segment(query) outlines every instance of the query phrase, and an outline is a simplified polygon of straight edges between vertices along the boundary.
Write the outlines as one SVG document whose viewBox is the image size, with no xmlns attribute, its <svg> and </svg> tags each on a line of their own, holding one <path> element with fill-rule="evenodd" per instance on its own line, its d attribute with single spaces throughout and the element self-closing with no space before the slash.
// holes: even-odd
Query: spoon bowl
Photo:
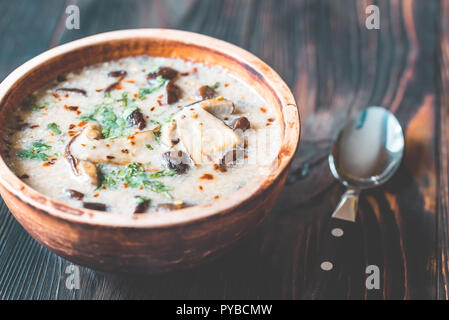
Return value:
<svg viewBox="0 0 449 320">
<path fill-rule="evenodd" d="M 333 146 L 329 159 L 330 170 L 335 178 L 348 188 L 332 216 L 339 219 L 355 221 L 358 197 L 361 190 L 381 185 L 391 178 L 399 166 L 402 159 L 404 147 L 404 138 L 401 126 L 396 117 L 389 111 L 382 107 L 373 106 L 363 110 L 348 121 L 338 136 Z"/>
</svg>

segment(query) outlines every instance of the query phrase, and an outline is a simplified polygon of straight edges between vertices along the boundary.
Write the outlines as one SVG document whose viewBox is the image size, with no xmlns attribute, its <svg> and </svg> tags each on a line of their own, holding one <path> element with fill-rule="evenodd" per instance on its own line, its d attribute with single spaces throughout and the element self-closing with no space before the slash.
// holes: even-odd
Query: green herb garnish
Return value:
<svg viewBox="0 0 449 320">
<path fill-rule="evenodd" d="M 153 150 L 154 149 L 150 144 L 146 144 L 146 146 L 149 150 Z"/>
<path fill-rule="evenodd" d="M 123 105 L 126 107 L 128 104 L 128 92 L 123 92 L 121 98 L 122 99 L 118 99 L 115 101 L 119 102 L 123 102 Z"/>
<path fill-rule="evenodd" d="M 130 126 L 127 120 L 130 115 L 135 111 L 138 110 L 138 107 L 132 106 L 125 107 L 120 115 L 116 114 L 111 106 L 106 104 L 102 104 L 96 106 L 94 110 L 91 114 L 85 115 L 79 117 L 82 121 L 95 122 L 99 123 L 102 127 L 102 134 L 104 138 L 114 138 L 118 137 L 127 136 L 129 133 Z"/>
<path fill-rule="evenodd" d="M 144 100 L 146 95 L 153 93 L 155 91 L 164 85 L 168 80 L 165 79 L 161 76 L 157 76 L 153 81 L 151 87 L 141 88 L 140 87 L 138 95 L 139 99 Z"/>
<path fill-rule="evenodd" d="M 56 123 L 53 122 L 53 123 L 48 124 L 47 129 L 48 129 L 52 131 L 56 134 L 60 134 L 62 133 L 59 127 Z"/>
<path fill-rule="evenodd" d="M 151 199 L 147 197 L 139 196 L 137 196 L 136 199 L 136 205 L 140 205 L 146 202 L 147 202 L 151 201 Z"/>
<path fill-rule="evenodd" d="M 43 161 L 48 161 L 49 157 L 50 156 L 44 152 L 51 150 L 51 146 L 41 142 L 33 142 L 31 147 L 27 149 L 23 149 L 18 152 L 18 156 L 22 159 L 39 159 Z"/>
<path fill-rule="evenodd" d="M 216 89 L 220 86 L 220 82 L 216 82 L 212 87 L 211 85 L 211 88 Z"/>
<path fill-rule="evenodd" d="M 158 193 L 164 193 L 167 197 L 172 198 L 169 192 L 172 188 L 163 184 L 162 182 L 151 179 L 167 176 L 172 176 L 176 174 L 176 170 L 165 170 L 150 174 L 146 172 L 144 167 L 137 163 L 131 163 L 125 167 L 114 170 L 108 172 L 105 167 L 99 166 L 100 175 L 102 178 L 102 182 L 98 189 L 100 189 L 104 186 L 109 187 L 115 187 L 118 182 L 126 183 L 130 188 L 138 188 L 142 187 Z"/>
<path fill-rule="evenodd" d="M 150 119 L 151 120 L 149 121 L 157 126 L 157 130 L 153 130 L 153 133 L 155 137 L 156 142 L 159 144 L 160 144 L 161 131 L 162 125 L 159 121 L 154 120 Z"/>
</svg>

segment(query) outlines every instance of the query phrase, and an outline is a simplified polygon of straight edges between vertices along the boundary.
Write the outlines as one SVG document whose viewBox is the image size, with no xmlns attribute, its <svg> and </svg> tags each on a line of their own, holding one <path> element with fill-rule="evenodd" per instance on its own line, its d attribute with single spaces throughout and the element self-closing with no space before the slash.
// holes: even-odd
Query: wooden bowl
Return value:
<svg viewBox="0 0 449 320">
<path fill-rule="evenodd" d="M 2 134 L 11 111 L 21 104 L 26 96 L 63 73 L 92 64 L 129 56 L 141 55 L 160 56 L 186 59 L 221 66 L 252 86 L 275 110 L 276 115 L 281 123 L 282 144 L 278 155 L 269 168 L 268 176 L 251 181 L 238 191 L 212 202 L 163 214 L 154 213 L 130 217 L 74 207 L 52 199 L 32 189 L 17 177 L 0 156 L 0 193 L 12 213 L 22 226 L 40 243 L 61 256 L 78 264 L 105 271 L 152 273 L 188 267 L 214 255 L 246 234 L 260 224 L 272 208 L 285 182 L 288 170 L 299 141 L 300 124 L 298 112 L 293 95 L 279 75 L 257 57 L 242 49 L 223 41 L 202 35 L 183 31 L 159 29 L 136 29 L 103 33 L 68 43 L 45 52 L 25 63 L 9 75 L 0 85 L 0 134 Z M 3 151 L 3 138 L 0 144 Z"/>
</svg>

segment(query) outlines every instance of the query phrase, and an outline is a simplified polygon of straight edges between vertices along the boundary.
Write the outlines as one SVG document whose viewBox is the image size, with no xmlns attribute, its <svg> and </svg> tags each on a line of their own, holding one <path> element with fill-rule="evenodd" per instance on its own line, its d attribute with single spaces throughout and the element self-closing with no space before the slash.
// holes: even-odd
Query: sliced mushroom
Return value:
<svg viewBox="0 0 449 320">
<path fill-rule="evenodd" d="M 190 207 L 182 201 L 179 201 L 179 203 L 161 203 L 157 205 L 154 209 L 154 211 L 159 212 L 165 212 L 180 209 L 187 207 Z"/>
<path fill-rule="evenodd" d="M 203 109 L 209 112 L 215 116 L 222 119 L 227 115 L 234 113 L 235 109 L 235 106 L 233 102 L 229 100 L 221 98 L 214 98 L 212 99 L 204 100 L 198 103 Z"/>
<path fill-rule="evenodd" d="M 199 103 L 183 109 L 175 115 L 179 136 L 186 150 L 189 154 L 193 161 L 197 164 L 214 161 L 222 158 L 224 153 L 232 149 L 240 143 L 241 139 L 236 133 L 213 115 L 205 110 Z"/>
<path fill-rule="evenodd" d="M 80 160 L 78 164 L 79 171 L 81 172 L 81 177 L 85 180 L 86 180 L 91 184 L 97 186 L 99 185 L 99 180 L 97 174 L 97 169 L 95 164 L 91 162 L 82 160 Z"/>
<path fill-rule="evenodd" d="M 71 189 L 67 189 L 65 190 L 67 194 L 70 198 L 78 200 L 82 200 L 84 196 L 84 194 L 78 191 Z"/>
<path fill-rule="evenodd" d="M 102 203 L 92 202 L 83 202 L 83 207 L 88 209 L 102 211 L 106 211 L 107 209 L 106 205 Z"/>
<path fill-rule="evenodd" d="M 166 102 L 167 104 L 171 104 L 176 102 L 180 99 L 182 92 L 181 88 L 172 81 L 169 81 L 166 85 Z"/>
<path fill-rule="evenodd" d="M 203 86 L 201 86 L 198 91 L 199 91 L 200 96 L 204 99 L 209 99 L 213 98 L 216 94 L 216 93 L 215 89 L 209 86 L 205 85 Z"/>
<path fill-rule="evenodd" d="M 93 185 L 98 185 L 98 179 L 96 166 L 88 161 L 80 160 L 73 155 L 71 151 L 71 147 L 74 142 L 80 137 L 80 133 L 72 138 L 70 142 L 66 145 L 64 156 L 68 162 L 75 176 L 77 176 Z M 101 128 L 98 124 L 93 124 L 92 126 L 84 130 L 86 136 L 91 137 L 88 139 L 97 139 L 101 133 Z"/>
<path fill-rule="evenodd" d="M 149 80 L 157 78 L 158 76 L 162 76 L 162 78 L 169 80 L 171 80 L 175 78 L 178 74 L 178 71 L 172 68 L 168 67 L 160 67 L 158 71 L 156 72 L 152 72 L 147 75 L 147 80 Z"/>
<path fill-rule="evenodd" d="M 177 174 L 182 174 L 186 172 L 189 167 L 190 162 L 189 158 L 185 153 L 180 150 L 176 151 L 169 151 L 162 154 L 162 158 L 164 162 L 166 167 L 171 170 L 177 170 Z"/>
<path fill-rule="evenodd" d="M 143 130 L 146 126 L 146 122 L 143 115 L 139 110 L 136 110 L 132 112 L 127 119 L 127 120 L 131 126 L 137 126 L 139 130 Z"/>
<path fill-rule="evenodd" d="M 118 70 L 116 71 L 112 71 L 107 74 L 109 75 L 107 76 L 116 78 L 121 77 L 125 77 L 127 75 L 127 71 L 125 70 Z"/>
<path fill-rule="evenodd" d="M 236 130 L 240 130 L 245 131 L 251 127 L 249 120 L 245 117 L 240 117 L 236 119 L 235 119 L 233 123 L 232 124 L 233 129 Z"/>
<path fill-rule="evenodd" d="M 149 199 L 143 199 L 141 202 L 136 205 L 134 212 L 134 214 L 143 213 L 145 213 L 149 207 L 150 201 Z M 137 196 L 134 198 L 142 198 L 138 196 Z"/>
<path fill-rule="evenodd" d="M 83 89 L 75 88 L 70 88 L 60 87 L 62 88 L 58 88 L 54 91 L 56 91 L 73 92 L 81 94 L 85 96 L 87 96 L 87 92 Z"/>
<path fill-rule="evenodd" d="M 126 165 L 134 162 L 143 163 L 151 162 L 152 167 L 158 168 L 162 168 L 161 160 L 158 152 L 153 150 L 147 146 L 157 144 L 155 134 L 159 129 L 159 127 L 146 131 L 136 133 L 128 137 L 124 137 L 112 139 L 99 139 L 98 135 L 101 131 L 98 125 L 93 124 L 89 124 L 78 136 L 74 137 L 68 145 L 66 149 L 70 153 L 71 157 L 79 161 L 84 160 L 95 164 L 100 163 L 108 163 L 118 165 Z"/>
<path fill-rule="evenodd" d="M 223 157 L 220 162 L 220 166 L 229 168 L 238 164 L 242 164 L 244 160 L 245 151 L 242 149 L 234 149 L 229 151 L 223 156 Z"/>
<path fill-rule="evenodd" d="M 175 145 L 179 142 L 179 138 L 176 131 L 176 122 L 174 121 L 170 121 L 170 122 L 163 125 L 161 129 L 161 133 L 160 140 L 162 144 L 169 148 L 173 147 Z"/>
</svg>

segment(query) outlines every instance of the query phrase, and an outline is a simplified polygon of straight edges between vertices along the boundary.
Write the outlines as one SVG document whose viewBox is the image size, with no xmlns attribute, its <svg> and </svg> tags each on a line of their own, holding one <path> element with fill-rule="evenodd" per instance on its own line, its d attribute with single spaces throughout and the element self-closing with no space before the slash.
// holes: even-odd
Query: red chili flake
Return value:
<svg viewBox="0 0 449 320">
<path fill-rule="evenodd" d="M 77 131 L 68 131 L 68 135 L 72 137 L 73 136 L 77 134 L 79 132 Z"/>
<path fill-rule="evenodd" d="M 198 188 L 199 188 L 199 190 L 203 191 L 204 190 L 202 186 L 200 184 Z"/>
<path fill-rule="evenodd" d="M 110 144 L 106 144 L 105 146 L 109 148 L 110 146 Z"/>
<path fill-rule="evenodd" d="M 74 124 L 70 124 L 69 127 L 69 129 L 72 129 L 76 127 L 76 125 Z"/>
<path fill-rule="evenodd" d="M 101 92 L 105 89 L 96 89 L 96 92 Z"/>
<path fill-rule="evenodd" d="M 97 197 L 99 197 L 99 193 L 96 193 L 92 196 L 96 198 Z"/>
<path fill-rule="evenodd" d="M 133 80 L 129 79 L 131 80 L 126 80 L 124 81 L 130 83 L 134 83 L 137 81 Z"/>
<path fill-rule="evenodd" d="M 266 113 L 267 111 L 265 108 L 261 107 L 260 106 L 260 111 L 263 111 L 261 112 Z"/>
<path fill-rule="evenodd" d="M 268 118 L 267 121 L 269 122 L 273 122 L 276 120 L 273 118 Z"/>
<path fill-rule="evenodd" d="M 198 72 L 198 68 L 196 67 L 194 67 L 193 70 L 193 72 L 197 73 Z"/>
<path fill-rule="evenodd" d="M 156 107 L 154 106 L 152 107 L 151 107 L 150 111 L 154 111 Z"/>
<path fill-rule="evenodd" d="M 213 180 L 214 178 L 214 176 L 213 175 L 208 173 L 204 173 L 200 178 L 200 179 L 205 180 Z"/>
<path fill-rule="evenodd" d="M 135 93 L 133 94 L 134 98 L 138 98 L 138 93 Z"/>
<path fill-rule="evenodd" d="M 220 197 L 221 196 L 217 195 L 213 198 L 215 199 L 219 199 Z"/>
<path fill-rule="evenodd" d="M 52 94 L 55 98 L 59 99 L 60 97 L 61 96 L 57 93 L 53 92 Z"/>
<path fill-rule="evenodd" d="M 225 83 L 224 86 L 224 87 L 228 87 L 229 85 L 229 83 Z"/>
<path fill-rule="evenodd" d="M 82 127 L 88 124 L 88 122 L 84 121 L 82 121 L 78 123 L 78 127 Z"/>
<path fill-rule="evenodd" d="M 123 184 L 124 188 L 128 188 L 128 184 L 126 183 Z"/>
</svg>

